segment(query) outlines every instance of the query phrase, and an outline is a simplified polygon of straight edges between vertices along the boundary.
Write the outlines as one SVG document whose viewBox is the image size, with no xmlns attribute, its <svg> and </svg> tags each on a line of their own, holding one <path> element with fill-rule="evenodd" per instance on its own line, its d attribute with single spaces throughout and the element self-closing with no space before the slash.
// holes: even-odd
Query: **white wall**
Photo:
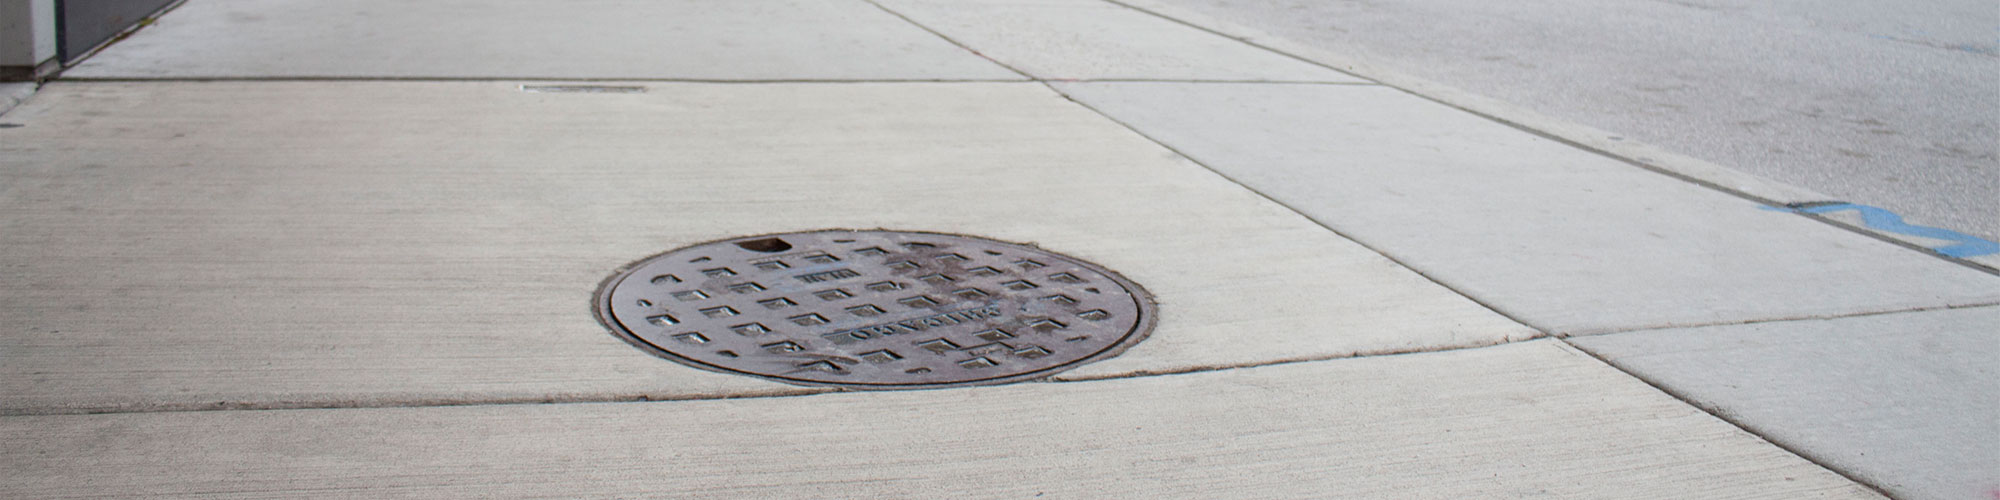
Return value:
<svg viewBox="0 0 2000 500">
<path fill-rule="evenodd" d="M 35 66 L 56 56 L 55 0 L 0 0 L 0 66 Z"/>
</svg>

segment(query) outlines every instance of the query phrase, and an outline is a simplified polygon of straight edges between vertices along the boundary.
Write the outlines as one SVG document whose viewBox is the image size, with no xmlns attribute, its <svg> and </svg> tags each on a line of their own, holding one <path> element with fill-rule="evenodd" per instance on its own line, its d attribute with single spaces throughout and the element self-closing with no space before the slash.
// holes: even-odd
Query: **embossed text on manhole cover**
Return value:
<svg viewBox="0 0 2000 500">
<path fill-rule="evenodd" d="M 830 230 L 745 237 L 690 246 L 640 261 L 607 282 L 598 295 L 598 313 L 606 325 L 632 343 L 667 358 L 702 369 L 764 377 L 792 383 L 875 389 L 900 389 L 1000 383 L 1045 377 L 1090 361 L 1115 355 L 1147 335 L 1155 318 L 1152 300 L 1136 285 L 1097 265 L 1032 247 L 972 237 L 919 232 Z"/>
</svg>

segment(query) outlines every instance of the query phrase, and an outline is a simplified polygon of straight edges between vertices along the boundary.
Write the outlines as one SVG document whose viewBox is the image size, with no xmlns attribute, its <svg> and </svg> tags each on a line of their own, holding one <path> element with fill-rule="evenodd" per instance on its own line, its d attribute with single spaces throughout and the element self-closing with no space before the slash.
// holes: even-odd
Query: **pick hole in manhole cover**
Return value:
<svg viewBox="0 0 2000 500">
<path fill-rule="evenodd" d="M 597 295 L 598 316 L 615 334 L 656 355 L 701 369 L 767 378 L 795 384 L 867 389 L 910 389 L 1005 383 L 1040 378 L 1120 353 L 1149 334 L 1156 316 L 1153 301 L 1139 286 L 1100 266 L 1038 248 L 967 236 L 923 232 L 830 230 L 744 237 L 693 245 L 639 261 L 606 282 Z"/>
</svg>

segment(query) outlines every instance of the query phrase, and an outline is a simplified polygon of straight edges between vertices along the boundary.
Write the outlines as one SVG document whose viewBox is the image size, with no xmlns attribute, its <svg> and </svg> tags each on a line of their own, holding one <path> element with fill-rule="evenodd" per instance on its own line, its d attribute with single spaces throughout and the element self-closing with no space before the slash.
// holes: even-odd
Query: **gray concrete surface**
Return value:
<svg viewBox="0 0 2000 500">
<path fill-rule="evenodd" d="M 1843 0 L 1838 2 L 1718 0 L 1652 1 L 1536 0 L 1516 3 L 1469 0 L 1364 1 L 1248 0 L 1156 0 L 1271 32 L 1276 35 L 1653 144 L 1858 203 L 1881 206 L 1911 217 L 1911 221 L 2000 239 L 2000 117 L 2000 39 L 1994 35 L 2000 12 L 1988 1 L 1882 2 Z"/>
<path fill-rule="evenodd" d="M 840 227 L 945 231 L 1032 243 L 1107 266 L 1147 287 L 1160 300 L 1161 326 L 1149 339 L 1119 357 L 1083 367 L 1068 376 L 1110 377 L 1350 355 L 1473 346 L 1529 338 L 1534 333 L 1033 83 L 899 84 L 653 84 L 638 94 L 528 93 L 509 82 L 56 82 L 6 118 L 25 125 L 0 132 L 0 298 L 0 413 L 173 410 L 224 407 L 361 406 L 549 400 L 663 399 L 802 392 L 795 387 L 695 370 L 648 356 L 612 337 L 592 316 L 591 293 L 618 266 L 676 247 L 738 235 Z"/>
<path fill-rule="evenodd" d="M 1580 347 L 1777 442 L 1901 497 L 1912 499 L 1984 499 L 2000 493 L 2000 308 L 1988 307 L 1834 319 L 1779 322 L 1690 329 L 1644 331 L 1571 339 Z"/>
<path fill-rule="evenodd" d="M 1067 83 L 1057 88 L 1204 164 L 1517 319 L 1554 334 L 1574 334 L 2000 302 L 2000 278 L 1786 213 L 1761 210 L 1758 204 L 1589 153 L 1385 87 L 1339 85 L 1199 83 Z"/>
<path fill-rule="evenodd" d="M 33 95 L 39 85 L 33 82 L 5 82 L 0 84 L 0 115 L 3 115 Z"/>
<path fill-rule="evenodd" d="M 1001 63 L 1041 79 L 1149 79 L 1255 81 L 1362 82 L 1352 76 L 1264 50 L 1100 0 L 874 0 L 889 9 Z"/>
<path fill-rule="evenodd" d="M 743 0 L 729 3 L 602 0 L 585 4 L 523 0 L 476 2 L 406 2 L 387 0 L 324 2 L 304 0 L 204 0 L 189 2 L 109 49 L 64 72 L 66 78 L 297 78 L 301 77 L 436 78 L 544 78 L 777 80 L 904 80 L 1021 79 L 1017 74 L 956 47 L 865 2 L 854 0 Z"/>
<path fill-rule="evenodd" d="M 1306 363 L 1163 377 L 966 389 L 684 402 L 0 417 L 1 496 L 18 499 L 87 496 L 166 498 L 476 498 L 499 497 L 628 498 L 1514 498 L 1880 498 L 1869 490 L 1807 462 L 1554 341 L 1540 341 L 1482 349 Z"/>
<path fill-rule="evenodd" d="M 1850 314 L 1994 298 L 1994 278 L 1563 146 L 1377 86 L 1360 85 L 1119 86 L 1058 85 L 1110 113 L 1109 120 L 1034 83 L 635 83 L 644 93 L 522 93 L 515 82 L 148 81 L 184 67 L 256 78 L 437 78 L 433 66 L 461 75 L 757 79 L 1018 77 L 980 59 L 981 53 L 1057 74 L 1105 68 L 1184 79 L 1230 75 L 1225 59 L 1256 54 L 1186 30 L 1070 0 L 991 0 L 995 29 L 945 13 L 923 28 L 860 1 L 496 3 L 508 12 L 426 3 L 208 0 L 179 26 L 109 48 L 136 81 L 56 83 L 7 117 L 0 143 L 0 377 L 1 496 L 756 496 L 1053 496 L 1250 497 L 1263 496 L 1867 498 L 1873 493 L 1553 340 L 1519 342 L 1536 334 L 1112 122 L 1188 132 L 1167 145 L 1278 175 L 1273 193 L 1331 224 L 1395 241 L 1374 248 L 1479 279 L 1433 274 L 1474 296 L 1523 300 L 1564 334 L 1653 324 L 1730 322 L 1781 314 Z M 674 246 L 732 235 L 826 227 L 891 227 L 964 232 L 1041 245 L 1120 270 L 1161 297 L 1161 329 L 1134 350 L 1051 383 L 903 393 L 827 394 L 683 368 L 621 345 L 588 317 L 590 289 L 617 265 Z M 648 46 L 566 46 L 524 34 L 592 42 L 651 40 Z M 738 396 L 724 400 L 615 404 L 589 401 Z M 925 32 L 954 33 L 970 52 Z"/>
</svg>

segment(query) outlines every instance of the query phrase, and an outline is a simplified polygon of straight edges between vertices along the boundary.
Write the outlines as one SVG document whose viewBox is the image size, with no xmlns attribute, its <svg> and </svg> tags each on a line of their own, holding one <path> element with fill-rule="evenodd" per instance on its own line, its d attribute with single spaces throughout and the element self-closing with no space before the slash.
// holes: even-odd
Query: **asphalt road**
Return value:
<svg viewBox="0 0 2000 500">
<path fill-rule="evenodd" d="M 1880 1 L 1874 0 L 1237 0 L 1165 0 L 1223 19 L 1548 114 L 1836 197 L 1840 201 L 1879 206 L 1902 214 L 1910 221 L 2000 239 L 2000 55 L 2000 6 L 1989 0 Z"/>
</svg>

